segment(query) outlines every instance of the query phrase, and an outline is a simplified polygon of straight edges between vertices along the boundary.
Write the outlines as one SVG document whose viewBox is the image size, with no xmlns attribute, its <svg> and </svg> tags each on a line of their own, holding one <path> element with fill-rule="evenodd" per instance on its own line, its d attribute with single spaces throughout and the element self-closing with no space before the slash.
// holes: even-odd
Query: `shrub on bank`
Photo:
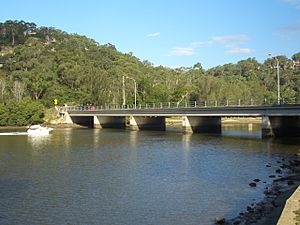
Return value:
<svg viewBox="0 0 300 225">
<path fill-rule="evenodd" d="M 20 101 L 13 100 L 9 101 L 10 102 L 0 104 L 0 126 L 22 126 L 32 124 L 43 123 L 44 113 L 45 110 L 43 105 L 38 101 L 34 101 L 30 99 L 26 98 Z"/>
</svg>

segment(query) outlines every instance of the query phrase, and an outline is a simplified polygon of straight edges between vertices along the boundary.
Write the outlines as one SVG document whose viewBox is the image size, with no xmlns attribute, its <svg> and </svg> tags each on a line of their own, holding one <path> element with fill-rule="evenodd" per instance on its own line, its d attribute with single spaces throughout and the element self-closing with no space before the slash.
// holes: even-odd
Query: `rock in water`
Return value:
<svg viewBox="0 0 300 225">
<path fill-rule="evenodd" d="M 252 182 L 248 184 L 250 185 L 248 186 L 255 187 L 256 187 L 256 183 Z"/>
<path fill-rule="evenodd" d="M 225 222 L 225 218 L 217 216 L 215 219 L 215 224 L 224 224 Z"/>
</svg>

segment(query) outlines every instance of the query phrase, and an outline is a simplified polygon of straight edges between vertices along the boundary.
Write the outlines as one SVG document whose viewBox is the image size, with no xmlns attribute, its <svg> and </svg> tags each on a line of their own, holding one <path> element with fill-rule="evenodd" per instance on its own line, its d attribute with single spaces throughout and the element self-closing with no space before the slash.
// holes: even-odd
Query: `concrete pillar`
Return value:
<svg viewBox="0 0 300 225">
<path fill-rule="evenodd" d="M 270 121 L 268 116 L 262 116 L 262 123 L 261 128 L 262 138 L 272 137 L 274 135 L 272 129 Z"/>
<path fill-rule="evenodd" d="M 100 122 L 97 116 L 94 116 L 93 118 L 94 128 L 102 128 L 102 125 L 101 127 Z"/>
<path fill-rule="evenodd" d="M 182 125 L 184 133 L 193 133 L 193 131 L 192 127 L 190 123 L 190 121 L 187 116 L 183 116 L 182 119 Z"/>
<path fill-rule="evenodd" d="M 215 133 L 220 134 L 221 132 L 221 117 L 215 116 L 183 116 L 182 121 L 183 131 L 187 133 L 191 133 L 195 132 L 196 133 Z"/>
<path fill-rule="evenodd" d="M 125 120 L 125 116 L 94 116 L 93 120 L 94 124 L 94 128 L 124 128 L 126 127 Z"/>
<path fill-rule="evenodd" d="M 275 137 L 300 137 L 300 116 L 271 116 L 269 117 L 272 129 L 273 132 Z"/>
<path fill-rule="evenodd" d="M 154 117 L 140 116 L 130 116 L 130 128 L 134 130 L 165 130 L 166 128 L 165 117 L 161 116 Z"/>
<path fill-rule="evenodd" d="M 139 128 L 135 118 L 136 117 L 130 116 L 129 121 L 130 129 L 134 130 L 138 130 Z"/>
</svg>

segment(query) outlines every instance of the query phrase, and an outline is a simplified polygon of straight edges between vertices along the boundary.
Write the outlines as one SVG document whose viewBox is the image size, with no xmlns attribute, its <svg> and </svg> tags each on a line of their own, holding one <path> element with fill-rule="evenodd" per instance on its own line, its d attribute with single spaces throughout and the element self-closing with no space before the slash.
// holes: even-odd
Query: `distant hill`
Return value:
<svg viewBox="0 0 300 225">
<path fill-rule="evenodd" d="M 0 103 L 4 103 L 12 99 L 19 101 L 26 97 L 39 101 L 47 107 L 52 106 L 54 97 L 58 99 L 60 105 L 67 104 L 71 105 L 88 103 L 98 105 L 106 105 L 110 104 L 121 105 L 123 101 L 122 76 L 126 76 L 136 80 L 138 88 L 138 103 L 146 103 L 173 102 L 177 103 L 197 101 L 201 104 L 216 101 L 221 104 L 226 104 L 228 101 L 233 104 L 255 102 L 253 103 L 273 102 L 277 97 L 276 62 L 275 58 L 269 59 L 262 64 L 253 58 L 246 59 L 234 64 L 228 64 L 216 67 L 205 71 L 199 62 L 190 68 L 173 69 L 162 67 L 155 67 L 148 61 L 141 61 L 130 53 L 120 53 L 113 44 L 101 45 L 87 37 L 75 34 L 69 34 L 53 27 L 39 27 L 34 23 L 22 21 L 7 21 L 0 23 Z M 281 55 L 278 59 L 280 63 L 281 83 L 281 95 L 284 101 L 299 102 L 300 70 L 294 67 L 293 60 Z M 134 98 L 134 87 L 132 79 L 126 79 L 125 85 L 126 93 L 126 104 L 133 104 Z M 299 60 L 300 56 L 299 52 L 294 54 L 291 58 Z"/>
</svg>

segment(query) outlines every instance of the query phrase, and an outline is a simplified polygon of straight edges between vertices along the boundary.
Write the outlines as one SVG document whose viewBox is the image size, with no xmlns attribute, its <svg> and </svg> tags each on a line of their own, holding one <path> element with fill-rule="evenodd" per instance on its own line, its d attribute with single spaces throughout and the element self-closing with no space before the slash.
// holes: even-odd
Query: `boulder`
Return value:
<svg viewBox="0 0 300 225">
<path fill-rule="evenodd" d="M 224 224 L 225 222 L 225 218 L 217 216 L 215 219 L 215 224 Z"/>
</svg>

